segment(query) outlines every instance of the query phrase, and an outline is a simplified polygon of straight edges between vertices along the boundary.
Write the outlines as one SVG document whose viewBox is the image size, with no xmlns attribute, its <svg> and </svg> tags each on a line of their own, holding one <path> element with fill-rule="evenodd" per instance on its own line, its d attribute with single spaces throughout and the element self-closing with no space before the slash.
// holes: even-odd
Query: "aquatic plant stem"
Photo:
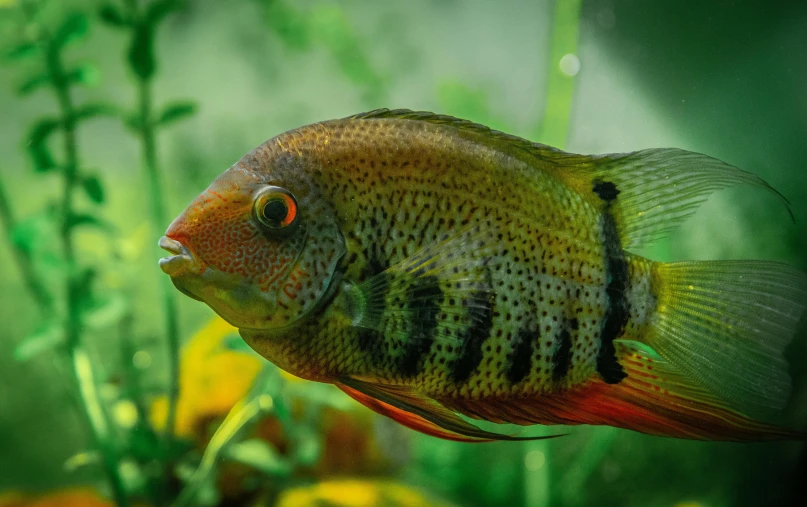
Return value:
<svg viewBox="0 0 807 507">
<path fill-rule="evenodd" d="M 0 178 L 0 220 L 6 230 L 8 241 L 24 283 L 43 315 L 50 316 L 53 312 L 53 301 L 44 284 L 34 268 L 30 252 L 16 244 L 13 238 L 13 234 L 17 224 L 4 183 Z"/>
<path fill-rule="evenodd" d="M 113 496 L 118 506 L 129 506 L 124 486 L 119 473 L 117 455 L 108 417 L 100 400 L 92 364 L 81 342 L 81 310 L 80 306 L 81 292 L 79 271 L 76 261 L 72 234 L 74 213 L 73 208 L 73 196 L 78 178 L 78 159 L 76 135 L 76 115 L 70 94 L 69 86 L 60 57 L 59 50 L 51 38 L 43 35 L 46 43 L 45 61 L 47 72 L 56 94 L 61 113 L 64 160 L 62 167 L 62 197 L 60 202 L 62 221 L 60 232 L 64 261 L 67 267 L 65 337 L 67 350 L 72 364 L 75 380 L 84 408 L 84 413 L 96 446 L 101 454 L 103 467 L 112 490 Z"/>
<path fill-rule="evenodd" d="M 147 186 L 150 197 L 152 223 L 155 229 L 168 226 L 164 205 L 163 190 L 160 180 L 156 152 L 156 141 L 151 113 L 152 107 L 150 80 L 138 77 L 137 81 L 139 110 L 139 120 L 143 162 L 143 166 L 147 180 Z M 161 276 L 159 281 L 165 321 L 165 331 L 168 353 L 168 371 L 169 377 L 167 414 L 163 437 L 163 442 L 166 452 L 170 452 L 175 435 L 176 412 L 179 393 L 179 330 L 175 290 L 167 277 Z"/>
<path fill-rule="evenodd" d="M 540 142 L 560 148 L 564 147 L 568 133 L 573 98 L 576 70 L 572 76 L 564 71 L 560 63 L 566 55 L 571 59 L 577 59 L 579 32 L 579 22 L 582 0 L 556 0 L 554 6 L 546 98 L 543 117 L 535 139 Z"/>
</svg>

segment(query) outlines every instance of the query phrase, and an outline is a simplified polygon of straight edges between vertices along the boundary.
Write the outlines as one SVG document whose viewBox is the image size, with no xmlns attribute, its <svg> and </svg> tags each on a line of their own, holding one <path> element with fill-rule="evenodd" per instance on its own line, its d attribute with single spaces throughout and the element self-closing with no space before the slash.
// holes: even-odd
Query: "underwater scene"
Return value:
<svg viewBox="0 0 807 507">
<path fill-rule="evenodd" d="M 655 2 L 636 0 L 0 0 L 0 506 L 632 506 L 707 507 L 804 505 L 807 501 L 807 94 L 807 3 L 802 1 L 730 0 Z"/>
</svg>

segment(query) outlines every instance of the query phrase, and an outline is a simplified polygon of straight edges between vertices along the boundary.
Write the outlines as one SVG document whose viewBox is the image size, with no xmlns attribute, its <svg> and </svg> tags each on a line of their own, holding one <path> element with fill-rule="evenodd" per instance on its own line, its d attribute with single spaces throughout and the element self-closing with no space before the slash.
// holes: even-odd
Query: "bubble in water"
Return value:
<svg viewBox="0 0 807 507">
<path fill-rule="evenodd" d="M 572 54 L 566 54 L 561 58 L 560 63 L 560 70 L 568 76 L 572 77 L 577 75 L 580 69 L 580 60 L 576 55 Z"/>
<path fill-rule="evenodd" d="M 540 469 L 544 466 L 546 462 L 546 458 L 544 453 L 540 451 L 534 450 L 536 451 L 531 451 L 525 455 L 524 462 L 527 469 L 531 471 L 536 471 Z"/>
<path fill-rule="evenodd" d="M 141 350 L 136 352 L 133 357 L 133 363 L 136 368 L 142 370 L 146 369 L 150 366 L 152 361 L 151 357 L 149 353 Z"/>
</svg>

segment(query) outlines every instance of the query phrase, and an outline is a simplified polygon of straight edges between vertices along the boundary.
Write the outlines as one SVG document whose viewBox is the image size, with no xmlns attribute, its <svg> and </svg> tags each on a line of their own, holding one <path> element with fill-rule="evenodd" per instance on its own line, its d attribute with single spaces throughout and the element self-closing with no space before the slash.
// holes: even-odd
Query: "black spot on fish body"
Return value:
<svg viewBox="0 0 807 507">
<path fill-rule="evenodd" d="M 531 370 L 535 343 L 538 339 L 539 330 L 535 329 L 520 329 L 517 335 L 517 339 L 506 374 L 507 379 L 514 384 L 521 382 Z"/>
<path fill-rule="evenodd" d="M 455 361 L 450 374 L 456 383 L 464 383 L 478 367 L 483 359 L 483 343 L 489 337 L 493 324 L 494 305 L 492 294 L 480 291 L 473 294 L 467 307 L 470 322 L 470 326 L 459 334 L 459 339 L 461 343 L 459 355 Z"/>
<path fill-rule="evenodd" d="M 566 320 L 562 323 L 558 338 L 558 342 L 552 358 L 552 377 L 555 382 L 561 380 L 567 375 L 571 365 L 572 353 L 572 343 L 570 329 L 574 329 L 572 321 L 576 322 L 576 318 L 571 320 Z"/>
<path fill-rule="evenodd" d="M 620 191 L 613 182 L 596 180 L 594 183 L 593 190 L 603 201 L 610 202 L 616 199 Z"/>
<path fill-rule="evenodd" d="M 425 358 L 434 343 L 438 324 L 438 316 L 440 312 L 440 304 L 443 298 L 443 293 L 440 288 L 438 279 L 433 275 L 420 278 L 416 278 L 408 290 L 407 298 L 410 312 L 409 332 L 404 353 L 400 359 L 399 366 L 400 372 L 406 376 L 416 375 L 422 369 Z"/>
</svg>

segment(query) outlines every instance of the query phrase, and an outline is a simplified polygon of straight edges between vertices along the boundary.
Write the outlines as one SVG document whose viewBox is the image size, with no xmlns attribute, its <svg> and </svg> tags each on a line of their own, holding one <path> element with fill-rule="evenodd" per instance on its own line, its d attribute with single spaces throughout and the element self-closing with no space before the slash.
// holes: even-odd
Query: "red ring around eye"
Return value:
<svg viewBox="0 0 807 507">
<path fill-rule="evenodd" d="M 280 223 L 280 227 L 285 227 L 289 225 L 293 222 L 297 215 L 297 206 L 296 202 L 290 195 L 286 194 L 281 194 L 286 205 L 288 210 L 286 216 Z"/>
</svg>

